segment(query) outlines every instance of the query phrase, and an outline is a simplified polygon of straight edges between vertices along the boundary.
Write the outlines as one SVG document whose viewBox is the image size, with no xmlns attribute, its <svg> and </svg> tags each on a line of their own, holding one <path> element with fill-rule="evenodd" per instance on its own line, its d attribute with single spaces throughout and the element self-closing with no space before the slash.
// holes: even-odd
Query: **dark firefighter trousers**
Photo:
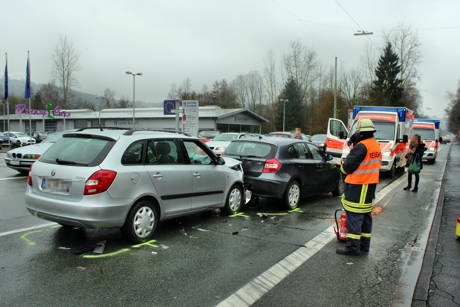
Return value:
<svg viewBox="0 0 460 307">
<path fill-rule="evenodd" d="M 372 217 L 371 213 L 354 213 L 346 210 L 346 217 L 348 230 L 346 242 L 346 248 L 354 251 L 358 251 L 362 249 L 370 249 L 370 244 L 372 229 Z"/>
</svg>

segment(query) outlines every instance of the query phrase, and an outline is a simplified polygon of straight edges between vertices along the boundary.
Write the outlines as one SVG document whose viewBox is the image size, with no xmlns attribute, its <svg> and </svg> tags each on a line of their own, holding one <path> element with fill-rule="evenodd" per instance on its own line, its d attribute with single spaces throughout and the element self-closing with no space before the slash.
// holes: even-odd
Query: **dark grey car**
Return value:
<svg viewBox="0 0 460 307">
<path fill-rule="evenodd" d="M 243 164 L 245 187 L 256 196 L 283 199 L 286 208 L 293 209 L 297 207 L 300 199 L 303 196 L 332 192 L 336 195 L 341 195 L 343 184 L 338 166 L 327 162 L 332 159 L 314 144 L 296 139 L 267 137 L 262 139 L 246 140 L 240 140 L 232 142 L 223 155 L 241 160 Z"/>
</svg>

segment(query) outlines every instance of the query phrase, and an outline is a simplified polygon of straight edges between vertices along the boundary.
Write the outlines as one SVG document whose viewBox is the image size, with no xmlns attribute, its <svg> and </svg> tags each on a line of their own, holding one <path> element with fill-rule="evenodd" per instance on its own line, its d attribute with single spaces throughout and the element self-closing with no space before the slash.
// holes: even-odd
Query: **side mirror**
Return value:
<svg viewBox="0 0 460 307">
<path fill-rule="evenodd" d="M 217 163 L 217 165 L 224 165 L 225 164 L 225 160 L 221 157 L 218 157 L 216 161 Z"/>
<path fill-rule="evenodd" d="M 402 143 L 408 143 L 408 135 L 403 135 Z"/>
</svg>

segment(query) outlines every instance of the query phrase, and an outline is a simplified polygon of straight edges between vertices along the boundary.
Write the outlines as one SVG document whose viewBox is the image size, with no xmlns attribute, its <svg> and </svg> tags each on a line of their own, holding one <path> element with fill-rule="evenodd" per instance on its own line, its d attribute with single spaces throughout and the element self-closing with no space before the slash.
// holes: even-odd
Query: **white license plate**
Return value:
<svg viewBox="0 0 460 307">
<path fill-rule="evenodd" d="M 20 162 L 19 161 L 11 160 L 10 159 L 10 163 L 9 161 L 10 165 L 20 165 Z"/>
<path fill-rule="evenodd" d="M 69 182 L 44 178 L 42 178 L 41 189 L 45 191 L 52 192 L 65 193 L 69 193 L 70 191 L 71 183 Z"/>
</svg>

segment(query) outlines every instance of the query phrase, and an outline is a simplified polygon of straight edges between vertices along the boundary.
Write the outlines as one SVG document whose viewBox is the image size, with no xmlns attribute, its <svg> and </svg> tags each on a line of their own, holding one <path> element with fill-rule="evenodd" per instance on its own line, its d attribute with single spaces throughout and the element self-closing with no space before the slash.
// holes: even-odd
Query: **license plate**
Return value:
<svg viewBox="0 0 460 307">
<path fill-rule="evenodd" d="M 62 181 L 58 180 L 54 180 L 50 179 L 42 178 L 41 189 L 48 192 L 69 193 L 70 191 L 71 183 L 69 182 Z"/>
<path fill-rule="evenodd" d="M 12 165 L 20 165 L 20 161 L 10 160 L 9 164 Z"/>
</svg>

